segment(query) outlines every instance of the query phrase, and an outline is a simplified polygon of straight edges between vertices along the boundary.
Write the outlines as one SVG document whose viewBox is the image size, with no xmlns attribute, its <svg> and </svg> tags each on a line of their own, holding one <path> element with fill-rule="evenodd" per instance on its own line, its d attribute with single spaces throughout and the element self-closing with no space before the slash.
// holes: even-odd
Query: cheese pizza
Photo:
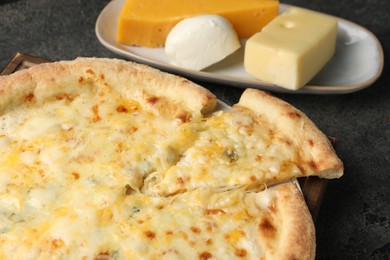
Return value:
<svg viewBox="0 0 390 260">
<path fill-rule="evenodd" d="M 79 58 L 73 61 L 64 61 L 38 65 L 0 78 L 0 259 L 11 259 L 247 259 L 313 259 L 315 255 L 315 232 L 311 217 L 299 188 L 293 180 L 298 177 L 316 175 L 325 178 L 340 178 L 343 173 L 343 165 L 324 134 L 301 112 L 290 105 L 262 91 L 250 89 L 245 90 L 239 102 L 230 109 L 219 110 L 216 98 L 210 91 L 183 78 L 165 73 L 143 65 L 114 59 L 92 58 Z"/>
</svg>

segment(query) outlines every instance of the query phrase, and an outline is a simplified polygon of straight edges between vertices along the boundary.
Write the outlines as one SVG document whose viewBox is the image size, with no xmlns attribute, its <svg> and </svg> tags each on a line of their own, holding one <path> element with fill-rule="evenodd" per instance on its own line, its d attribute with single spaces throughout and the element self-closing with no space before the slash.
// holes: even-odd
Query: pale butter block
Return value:
<svg viewBox="0 0 390 260">
<path fill-rule="evenodd" d="M 302 87 L 316 75 L 332 57 L 335 51 L 337 31 L 337 19 L 331 16 L 301 8 L 291 7 L 287 11 L 276 18 L 259 32 L 246 41 L 244 63 L 246 71 L 253 76 L 265 82 L 272 83 L 288 89 L 296 90 Z"/>
</svg>

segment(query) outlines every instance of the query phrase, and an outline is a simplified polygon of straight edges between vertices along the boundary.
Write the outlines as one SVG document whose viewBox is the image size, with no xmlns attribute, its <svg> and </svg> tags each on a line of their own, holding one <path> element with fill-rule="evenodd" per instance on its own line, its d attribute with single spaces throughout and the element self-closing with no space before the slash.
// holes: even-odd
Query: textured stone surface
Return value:
<svg viewBox="0 0 390 260">
<path fill-rule="evenodd" d="M 374 33 L 380 39 L 385 55 L 385 65 L 382 77 L 369 88 L 352 94 L 340 95 L 299 95 L 275 94 L 302 110 L 327 134 L 338 138 L 337 150 L 346 167 L 345 176 L 338 180 L 330 181 L 316 225 L 317 231 L 317 259 L 389 259 L 390 253 L 390 97 L 390 73 L 387 60 L 390 49 L 390 2 L 385 0 L 310 0 L 287 0 L 282 2 L 309 8 L 342 17 L 362 25 Z M 53 60 L 72 59 L 78 56 L 120 57 L 106 49 L 97 40 L 94 29 L 97 16 L 108 2 L 103 0 L 15 0 L 2 0 L 0 4 L 0 68 L 4 67 L 17 51 L 44 57 Z M 221 99 L 229 104 L 236 103 L 243 89 L 209 84 L 203 84 L 214 92 Z"/>
</svg>

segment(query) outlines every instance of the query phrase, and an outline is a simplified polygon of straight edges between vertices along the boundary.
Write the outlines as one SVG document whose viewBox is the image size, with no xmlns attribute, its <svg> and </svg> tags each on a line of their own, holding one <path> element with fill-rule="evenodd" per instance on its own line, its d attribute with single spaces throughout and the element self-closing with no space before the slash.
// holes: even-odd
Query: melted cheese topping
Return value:
<svg viewBox="0 0 390 260">
<path fill-rule="evenodd" d="M 77 192 L 67 191 L 70 195 L 61 197 L 61 207 L 59 202 L 53 204 L 54 198 L 51 199 L 52 207 L 45 206 L 40 214 L 26 214 L 15 214 L 10 220 L 14 222 L 13 227 L 3 227 L 1 237 L 1 249 L 5 255 L 11 255 L 16 259 L 42 259 L 56 257 L 63 259 L 76 259 L 108 257 L 112 259 L 207 259 L 213 257 L 245 257 L 249 259 L 260 259 L 264 251 L 256 233 L 261 221 L 265 219 L 275 222 L 279 220 L 270 218 L 270 208 L 275 195 L 270 191 L 258 193 L 247 193 L 240 191 L 216 192 L 212 190 L 199 190 L 186 193 L 173 197 L 153 197 L 138 193 L 129 195 L 122 193 L 115 194 L 106 187 L 101 186 L 94 190 L 96 198 L 81 199 L 89 192 Z M 48 194 L 42 194 L 45 198 Z"/>
<path fill-rule="evenodd" d="M 83 86 L 83 91 L 75 95 L 58 95 L 51 101 L 36 104 L 29 103 L 1 116 L 0 117 L 0 251 L 5 255 L 26 259 L 44 258 L 53 255 L 68 258 L 70 253 L 75 253 L 74 258 L 91 257 L 96 256 L 96 252 L 111 252 L 112 238 L 103 234 L 114 232 L 111 223 L 114 207 L 124 207 L 124 195 L 136 192 L 142 187 L 144 177 L 169 169 L 178 159 L 187 142 L 191 140 L 191 131 L 185 121 L 192 117 L 190 112 L 182 112 L 176 120 L 168 112 L 176 109 L 173 104 L 170 111 L 168 101 L 151 97 L 145 98 L 146 93 L 135 93 L 134 99 L 125 99 L 118 94 L 112 93 L 108 86 L 98 83 L 94 88 Z M 121 212 L 122 221 L 126 220 L 127 213 Z M 163 104 L 165 109 L 159 109 L 157 104 Z"/>
<path fill-rule="evenodd" d="M 271 218 L 270 208 L 275 199 L 271 190 L 256 192 L 270 183 L 265 180 L 281 179 L 287 173 L 299 174 L 300 170 L 295 164 L 298 155 L 284 138 L 273 133 L 271 125 L 263 119 L 255 117 L 249 111 L 237 109 L 230 112 L 218 112 L 209 118 L 199 118 L 198 114 L 181 109 L 179 104 L 172 104 L 167 100 L 155 98 L 146 93 L 136 92 L 132 98 L 120 96 L 104 84 L 97 84 L 91 88 L 79 86 L 84 89 L 77 94 L 62 94 L 44 102 L 28 103 L 0 116 L 0 258 L 10 256 L 16 259 L 56 258 L 61 259 L 135 259 L 147 256 L 152 259 L 168 259 L 226 257 L 246 257 L 250 259 L 259 259 L 264 251 L 254 232 L 264 218 L 277 227 L 277 221 Z"/>
<path fill-rule="evenodd" d="M 149 192 L 167 195 L 203 187 L 212 187 L 216 188 L 231 187 L 263 188 L 269 185 L 282 182 L 303 174 L 299 166 L 299 149 L 285 137 L 273 131 L 273 124 L 265 119 L 247 109 L 237 107 L 229 112 L 219 111 L 206 121 L 203 125 L 203 129 L 199 129 L 199 135 L 196 141 L 183 155 L 176 165 L 164 173 L 160 180 L 149 188 Z"/>
</svg>

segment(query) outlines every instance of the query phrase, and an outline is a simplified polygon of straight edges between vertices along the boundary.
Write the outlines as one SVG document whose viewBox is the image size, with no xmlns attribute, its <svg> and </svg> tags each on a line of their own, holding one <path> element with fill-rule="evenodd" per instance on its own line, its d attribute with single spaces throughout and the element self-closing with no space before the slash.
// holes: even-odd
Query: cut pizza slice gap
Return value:
<svg viewBox="0 0 390 260">
<path fill-rule="evenodd" d="M 327 137 L 300 111 L 285 102 L 259 90 L 247 89 L 243 94 L 239 102 L 227 111 L 218 111 L 209 117 L 204 119 L 202 124 L 203 128 L 199 130 L 197 138 L 191 147 L 183 153 L 179 161 L 165 172 L 161 172 L 153 176 L 153 179 L 145 178 L 144 192 L 166 196 L 205 187 L 221 188 L 226 187 L 237 188 L 241 187 L 254 188 L 263 188 L 299 177 L 316 175 L 325 178 L 339 178 L 343 173 L 343 164 L 337 156 Z"/>
</svg>

